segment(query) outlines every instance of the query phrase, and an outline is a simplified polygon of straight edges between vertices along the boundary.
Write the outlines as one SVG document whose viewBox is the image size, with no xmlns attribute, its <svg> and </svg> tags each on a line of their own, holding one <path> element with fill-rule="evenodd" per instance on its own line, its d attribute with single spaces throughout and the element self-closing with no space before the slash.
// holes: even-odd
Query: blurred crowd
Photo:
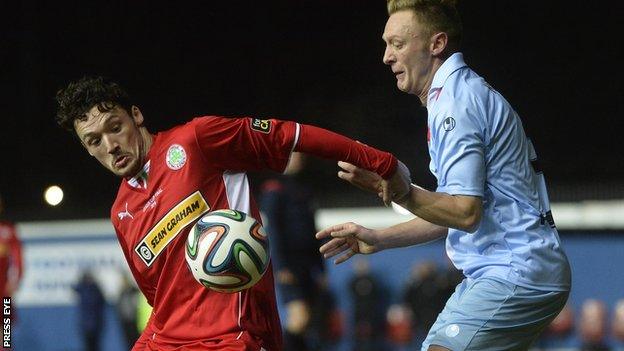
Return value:
<svg viewBox="0 0 624 351">
<path fill-rule="evenodd" d="M 388 302 L 388 293 L 380 282 L 379 277 L 364 258 L 354 261 L 351 281 L 347 282 L 352 302 L 351 315 L 346 315 L 347 309 L 338 305 L 325 276 L 321 275 L 310 295 L 305 301 L 305 308 L 288 309 L 288 302 L 283 303 L 287 318 L 283 319 L 285 339 L 285 351 L 306 351 L 337 350 L 343 341 L 347 341 L 353 351 L 380 350 L 404 351 L 417 349 L 446 301 L 463 277 L 452 265 L 439 265 L 434 262 L 422 261 L 414 265 L 397 301 Z M 624 298 L 616 303 L 613 309 L 609 310 L 604 302 L 594 299 L 584 300 L 576 310 L 571 302 L 551 324 L 534 346 L 534 350 L 565 349 L 588 351 L 618 350 L 614 345 L 624 345 Z M 99 340 L 105 316 L 104 309 L 106 302 L 98 285 L 88 272 L 84 272 L 75 286 L 79 309 L 79 325 L 84 338 L 85 350 L 99 350 Z M 150 308 L 130 278 L 126 275 L 122 290 L 116 303 L 117 318 L 123 331 L 128 349 L 132 347 L 150 314 Z M 296 341 L 288 333 L 296 334 Z"/>
<path fill-rule="evenodd" d="M 318 243 L 313 239 L 315 205 L 310 191 L 299 182 L 298 175 L 305 165 L 305 159 L 300 155 L 295 155 L 285 175 L 265 180 L 260 196 L 268 232 L 271 233 L 271 252 L 274 264 L 276 284 L 284 313 L 283 324 L 285 351 L 308 351 L 337 350 L 343 341 L 348 341 L 354 351 L 391 350 L 400 351 L 417 349 L 455 288 L 464 278 L 460 271 L 456 270 L 448 260 L 446 266 L 430 261 L 420 261 L 413 265 L 410 274 L 397 298 L 390 298 L 393 294 L 387 292 L 365 258 L 354 260 L 352 278 L 347 282 L 352 304 L 351 310 L 338 305 L 327 278 L 322 257 L 318 253 Z M 538 350 L 558 349 L 562 348 L 586 351 L 616 350 L 615 345 L 624 346 L 624 296 L 611 309 L 601 300 L 571 301 L 551 324 L 534 346 Z M 77 297 L 78 317 L 77 324 L 83 337 L 84 350 L 99 351 L 105 322 L 107 302 L 92 272 L 87 270 L 81 273 L 73 289 Z M 151 309 L 129 275 L 121 273 L 123 281 L 115 306 L 116 315 L 127 349 L 131 348 L 147 322 Z M 11 296 L 15 291 L 23 274 L 21 247 L 14 224 L 5 220 L 0 222 L 0 284 L 5 296 Z M 0 197 L 0 215 L 2 211 L 2 201 Z"/>
</svg>

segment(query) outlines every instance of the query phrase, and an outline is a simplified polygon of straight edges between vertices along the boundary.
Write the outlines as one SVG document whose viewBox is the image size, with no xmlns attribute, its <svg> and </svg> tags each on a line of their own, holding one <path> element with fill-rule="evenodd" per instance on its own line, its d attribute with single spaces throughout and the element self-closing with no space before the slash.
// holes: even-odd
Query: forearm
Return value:
<svg viewBox="0 0 624 351">
<path fill-rule="evenodd" d="M 415 219 L 395 225 L 385 229 L 379 230 L 377 234 L 379 241 L 378 245 L 379 251 L 392 248 L 412 246 L 426 243 L 445 237 L 448 231 L 448 228 L 434 224 L 420 218 L 415 218 Z"/>
<path fill-rule="evenodd" d="M 481 199 L 477 197 L 469 196 L 450 195 L 445 193 L 432 192 L 416 186 L 412 184 L 409 194 L 397 203 L 417 216 L 428 222 L 444 227 L 453 228 L 469 232 L 474 231 L 479 223 L 481 215 Z"/>
<path fill-rule="evenodd" d="M 390 153 L 381 151 L 336 133 L 314 126 L 302 124 L 298 143 L 295 147 L 295 151 L 307 153 L 318 157 L 340 161 L 346 161 L 360 167 L 374 172 L 380 175 L 385 179 L 389 178 L 395 173 L 398 163 L 396 158 Z"/>
</svg>

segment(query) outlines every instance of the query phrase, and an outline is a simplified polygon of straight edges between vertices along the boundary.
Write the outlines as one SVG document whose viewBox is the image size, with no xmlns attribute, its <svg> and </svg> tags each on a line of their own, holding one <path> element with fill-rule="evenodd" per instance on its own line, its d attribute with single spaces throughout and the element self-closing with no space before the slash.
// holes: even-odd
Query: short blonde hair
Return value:
<svg viewBox="0 0 624 351">
<path fill-rule="evenodd" d="M 451 52 L 459 50 L 463 29 L 460 17 L 456 7 L 457 5 L 457 0 L 387 0 L 387 4 L 388 16 L 397 12 L 405 10 L 412 10 L 419 21 L 423 25 L 427 35 L 432 35 L 438 32 L 445 32 L 448 37 L 448 46 Z"/>
</svg>

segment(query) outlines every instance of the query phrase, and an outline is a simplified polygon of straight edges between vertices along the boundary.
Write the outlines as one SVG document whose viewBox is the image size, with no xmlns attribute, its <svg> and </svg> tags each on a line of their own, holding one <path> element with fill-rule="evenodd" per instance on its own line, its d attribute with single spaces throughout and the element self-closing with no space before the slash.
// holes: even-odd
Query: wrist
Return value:
<svg viewBox="0 0 624 351">
<path fill-rule="evenodd" d="M 372 239 L 374 250 L 374 252 L 379 252 L 384 250 L 387 249 L 387 244 L 384 239 L 383 229 L 379 229 L 381 230 L 371 230 L 370 234 Z"/>
<path fill-rule="evenodd" d="M 413 184 L 410 184 L 409 189 L 406 194 L 397 199 L 393 200 L 394 202 L 407 210 L 410 210 L 410 204 L 412 197 L 412 193 L 416 190 L 417 186 Z"/>
</svg>

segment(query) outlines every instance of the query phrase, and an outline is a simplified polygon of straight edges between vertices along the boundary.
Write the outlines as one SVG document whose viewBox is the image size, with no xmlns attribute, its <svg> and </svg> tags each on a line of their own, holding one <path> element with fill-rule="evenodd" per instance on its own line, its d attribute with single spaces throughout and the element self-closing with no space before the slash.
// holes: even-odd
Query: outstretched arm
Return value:
<svg viewBox="0 0 624 351">
<path fill-rule="evenodd" d="M 454 228 L 468 232 L 474 231 L 478 226 L 481 218 L 482 208 L 482 202 L 481 198 L 477 196 L 457 195 L 428 191 L 412 184 L 408 193 L 401 198 L 394 201 L 425 221 L 444 227 Z M 337 176 L 362 189 L 372 192 L 377 193 L 378 184 L 382 179 L 376 174 L 346 162 L 339 162 L 338 164 L 342 169 Z"/>
<path fill-rule="evenodd" d="M 335 261 L 336 264 L 342 263 L 356 254 L 371 254 L 385 249 L 408 246 L 426 243 L 443 237 L 447 234 L 448 228 L 436 225 L 419 218 L 414 219 L 388 228 L 377 230 L 369 229 L 354 223 L 344 223 L 330 227 L 321 231 L 316 234 L 317 239 L 331 238 L 332 239 L 321 247 L 320 251 L 325 258 L 329 258 L 340 255 Z"/>
<path fill-rule="evenodd" d="M 404 197 L 409 191 L 410 176 L 407 168 L 391 154 L 358 142 L 336 133 L 317 127 L 309 125 L 301 125 L 301 134 L 295 150 L 328 159 L 343 160 L 369 171 L 379 174 L 379 181 L 375 185 L 376 191 L 383 199 L 385 204 L 389 205 L 392 200 Z"/>
<path fill-rule="evenodd" d="M 271 169 L 280 172 L 284 170 L 292 151 L 298 151 L 318 157 L 333 160 L 343 160 L 381 175 L 380 188 L 378 192 L 382 193 L 384 201 L 389 204 L 392 199 L 403 197 L 409 190 L 409 171 L 404 167 L 396 167 L 400 163 L 391 153 L 381 151 L 341 135 L 319 127 L 275 119 L 263 120 L 248 118 L 226 118 L 214 116 L 195 118 L 192 123 L 195 128 L 195 136 L 204 156 L 217 167 L 227 170 L 240 170 L 245 171 Z"/>
<path fill-rule="evenodd" d="M 482 211 L 482 201 L 481 197 L 464 195 L 452 195 L 444 193 L 428 191 L 413 184 L 409 193 L 397 203 L 419 217 L 427 221 L 441 226 L 458 229 L 467 232 L 474 232 L 478 227 L 481 219 Z"/>
</svg>

